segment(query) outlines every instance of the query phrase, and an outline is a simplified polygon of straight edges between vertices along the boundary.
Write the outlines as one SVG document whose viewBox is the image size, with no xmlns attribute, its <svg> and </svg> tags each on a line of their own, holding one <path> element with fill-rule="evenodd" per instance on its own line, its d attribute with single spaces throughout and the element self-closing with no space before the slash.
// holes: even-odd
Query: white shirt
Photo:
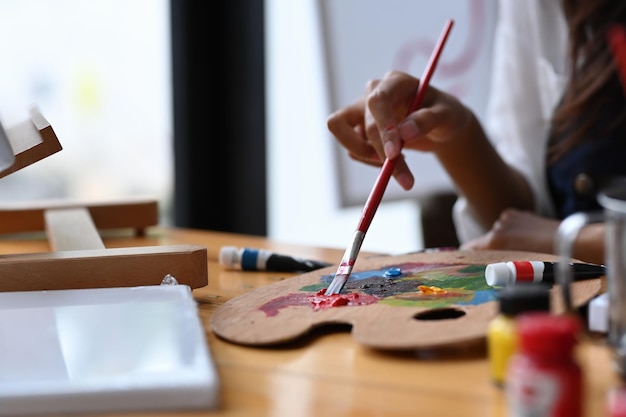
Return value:
<svg viewBox="0 0 626 417">
<path fill-rule="evenodd" d="M 484 124 L 486 133 L 501 156 L 507 163 L 521 172 L 527 180 L 534 194 L 536 213 L 553 218 L 554 213 L 546 178 L 545 156 L 550 118 L 564 90 L 567 52 L 567 27 L 560 5 L 560 0 L 499 0 L 497 20 L 495 29 L 490 97 L 487 106 Z M 455 205 L 453 215 L 459 239 L 462 243 L 482 235 L 488 231 L 480 226 L 472 214 L 466 200 L 461 196 Z"/>
</svg>

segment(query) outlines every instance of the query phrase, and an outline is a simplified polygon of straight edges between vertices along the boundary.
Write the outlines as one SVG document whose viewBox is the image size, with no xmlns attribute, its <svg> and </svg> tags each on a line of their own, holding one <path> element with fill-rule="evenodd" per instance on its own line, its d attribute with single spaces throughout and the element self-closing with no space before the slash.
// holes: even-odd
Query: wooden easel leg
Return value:
<svg viewBox="0 0 626 417">
<path fill-rule="evenodd" d="M 101 239 L 88 209 L 84 207 L 57 208 L 38 211 L 45 220 L 45 227 L 53 252 L 42 253 L 0 256 L 0 291 L 23 291 L 92 288 L 123 287 L 151 285 L 159 285 L 165 276 L 169 274 L 175 277 L 179 284 L 187 285 L 193 289 L 208 285 L 207 249 L 198 245 L 178 245 L 106 249 Z M 35 211 L 29 211 L 28 217 L 35 218 Z"/>
</svg>

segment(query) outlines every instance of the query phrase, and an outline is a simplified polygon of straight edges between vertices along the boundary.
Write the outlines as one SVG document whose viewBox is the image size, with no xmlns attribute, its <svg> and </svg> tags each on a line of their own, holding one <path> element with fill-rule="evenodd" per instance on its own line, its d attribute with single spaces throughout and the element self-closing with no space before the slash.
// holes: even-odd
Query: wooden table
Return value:
<svg viewBox="0 0 626 417">
<path fill-rule="evenodd" d="M 221 407 L 214 411 L 185 411 L 157 414 L 162 417 L 169 416 L 375 416 L 498 417 L 507 415 L 506 399 L 502 390 L 495 387 L 490 381 L 484 343 L 444 351 L 413 352 L 391 354 L 370 350 L 355 343 L 347 332 L 319 333 L 300 343 L 280 348 L 253 348 L 234 345 L 219 339 L 210 331 L 209 318 L 216 308 L 231 298 L 292 275 L 283 273 L 225 271 L 217 262 L 220 247 L 228 245 L 263 248 L 296 256 L 339 263 L 344 249 L 319 248 L 276 242 L 260 237 L 181 229 L 159 227 L 148 229 L 147 235 L 139 238 L 123 234 L 103 235 L 106 248 L 180 244 L 196 244 L 208 247 L 209 286 L 194 290 L 210 347 L 221 381 Z M 611 355 L 603 340 L 597 338 L 583 343 L 577 352 L 585 375 L 585 416 L 606 416 L 604 407 L 608 390 L 618 385 L 619 380 L 612 366 Z M 41 252 L 50 250 L 46 238 L 30 235 L 0 239 L 0 254 Z M 125 413 L 114 416 L 155 415 Z M 363 253 L 359 256 L 374 255 Z"/>
</svg>

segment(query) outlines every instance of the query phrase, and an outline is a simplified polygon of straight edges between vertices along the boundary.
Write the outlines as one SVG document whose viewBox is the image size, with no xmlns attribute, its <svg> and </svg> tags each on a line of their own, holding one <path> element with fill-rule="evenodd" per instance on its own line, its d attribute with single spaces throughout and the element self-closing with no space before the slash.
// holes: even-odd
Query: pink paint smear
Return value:
<svg viewBox="0 0 626 417">
<path fill-rule="evenodd" d="M 358 306 L 376 303 L 380 298 L 376 296 L 358 293 L 325 295 L 326 287 L 314 294 L 306 293 L 294 293 L 276 298 L 266 303 L 259 308 L 262 311 L 268 316 L 276 316 L 281 309 L 293 306 L 299 306 L 310 307 L 315 311 L 326 310 L 330 308 L 344 306 Z"/>
</svg>

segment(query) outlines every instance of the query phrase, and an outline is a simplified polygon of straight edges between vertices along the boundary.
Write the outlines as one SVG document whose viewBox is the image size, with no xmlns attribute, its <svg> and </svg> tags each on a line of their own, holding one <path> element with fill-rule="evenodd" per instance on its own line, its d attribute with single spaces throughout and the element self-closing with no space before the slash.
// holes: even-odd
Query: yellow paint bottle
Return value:
<svg viewBox="0 0 626 417">
<path fill-rule="evenodd" d="M 487 345 L 491 378 L 494 384 L 499 387 L 504 387 L 509 359 L 517 350 L 517 332 L 515 326 L 515 319 L 520 313 L 530 311 L 550 311 L 550 285 L 535 283 L 518 283 L 508 285 L 498 291 L 499 313 L 489 324 L 487 335 Z"/>
</svg>

